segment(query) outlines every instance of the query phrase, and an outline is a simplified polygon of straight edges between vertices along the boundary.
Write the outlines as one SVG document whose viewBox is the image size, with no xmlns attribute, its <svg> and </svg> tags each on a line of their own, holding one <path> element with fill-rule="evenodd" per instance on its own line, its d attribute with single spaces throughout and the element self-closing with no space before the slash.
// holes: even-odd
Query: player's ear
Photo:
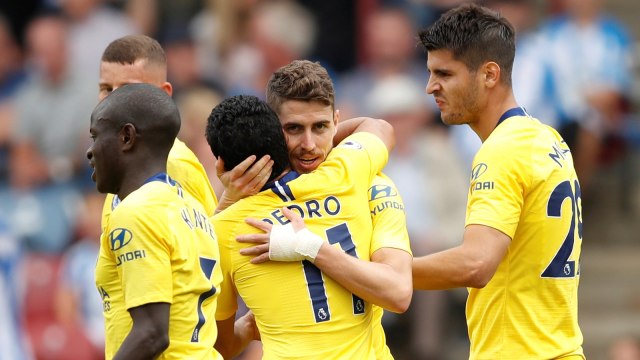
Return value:
<svg viewBox="0 0 640 360">
<path fill-rule="evenodd" d="M 498 84 L 500 80 L 501 71 L 500 67 L 497 63 L 493 62 L 489 62 L 484 65 L 482 69 L 482 73 L 484 77 L 484 82 L 486 87 L 492 88 Z"/>
<path fill-rule="evenodd" d="M 172 96 L 173 88 L 172 89 L 172 84 L 169 82 L 164 82 L 161 86 L 160 88 L 166 92 L 169 96 Z"/>
<path fill-rule="evenodd" d="M 337 127 L 339 123 L 340 119 L 340 113 L 339 109 L 336 109 L 334 112 L 333 120 L 334 124 L 334 133 L 333 135 L 335 136 L 337 132 Z"/>
<path fill-rule="evenodd" d="M 134 125 L 130 123 L 126 123 L 121 129 L 118 135 L 122 145 L 123 150 L 128 150 L 132 148 L 136 140 L 136 130 Z"/>
</svg>

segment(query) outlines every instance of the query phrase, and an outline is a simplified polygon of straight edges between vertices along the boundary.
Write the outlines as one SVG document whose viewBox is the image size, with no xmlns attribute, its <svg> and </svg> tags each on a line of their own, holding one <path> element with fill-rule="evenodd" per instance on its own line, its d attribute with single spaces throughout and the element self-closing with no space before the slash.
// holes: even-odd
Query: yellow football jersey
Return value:
<svg viewBox="0 0 640 360">
<path fill-rule="evenodd" d="M 369 204 L 373 227 L 372 252 L 381 248 L 393 248 L 402 250 L 411 254 L 410 242 L 406 225 L 406 219 L 403 202 L 393 181 L 384 174 L 380 172 L 375 178 L 369 189 Z M 374 349 L 378 360 L 391 360 L 393 357 L 386 343 L 386 337 L 382 324 L 383 308 L 372 304 L 373 317 L 372 322 L 373 329 L 372 333 Z"/>
<path fill-rule="evenodd" d="M 371 306 L 352 294 L 332 279 L 326 276 L 309 261 L 289 262 L 271 262 L 255 265 L 250 263 L 251 257 L 239 255 L 239 250 L 250 245 L 237 243 L 236 235 L 259 232 L 244 222 L 247 217 L 262 219 L 275 224 L 288 223 L 281 210 L 285 205 L 303 215 L 308 228 L 351 255 L 368 261 L 373 250 L 371 217 L 367 203 L 367 190 L 374 177 L 384 166 L 388 157 L 387 149 L 379 139 L 371 134 L 362 132 L 352 135 L 331 151 L 326 161 L 313 173 L 301 175 L 291 171 L 258 194 L 242 199 L 212 218 L 219 239 L 223 282 L 216 318 L 223 321 L 234 315 L 237 309 L 237 293 L 254 313 L 263 345 L 264 359 L 375 359 L 372 341 Z"/>
<path fill-rule="evenodd" d="M 96 267 L 96 284 L 103 301 L 103 312 L 105 319 L 105 353 L 107 360 L 113 357 L 132 328 L 132 320 L 128 310 L 145 304 L 161 302 L 170 304 L 169 333 L 170 345 L 158 358 L 163 359 L 187 358 L 192 359 L 219 359 L 223 358 L 213 348 L 217 335 L 215 313 L 222 275 L 219 262 L 219 252 L 213 228 L 201 205 L 193 199 L 163 172 L 157 175 L 126 197 L 114 210 L 109 219 L 101 238 L 100 251 Z"/>
<path fill-rule="evenodd" d="M 582 336 L 577 319 L 578 288 L 580 271 L 579 263 L 582 239 L 582 220 L 580 186 L 576 175 L 570 150 L 557 132 L 528 115 L 519 107 L 506 112 L 497 127 L 480 148 L 474 160 L 468 202 L 466 224 L 481 224 L 497 229 L 513 239 L 506 254 L 489 283 L 482 289 L 470 289 L 466 307 L 469 333 L 471 344 L 470 359 L 549 359 L 572 355 L 582 356 Z"/>
<path fill-rule="evenodd" d="M 203 166 L 193 152 L 187 147 L 185 143 L 176 138 L 168 156 L 167 165 L 167 172 L 170 177 L 179 183 L 189 194 L 203 205 L 205 212 L 208 216 L 212 216 L 215 212 L 217 205 L 217 199 L 206 172 Z M 112 211 L 119 203 L 119 199 L 112 194 L 108 194 L 104 203 L 101 222 L 103 231 Z"/>
</svg>

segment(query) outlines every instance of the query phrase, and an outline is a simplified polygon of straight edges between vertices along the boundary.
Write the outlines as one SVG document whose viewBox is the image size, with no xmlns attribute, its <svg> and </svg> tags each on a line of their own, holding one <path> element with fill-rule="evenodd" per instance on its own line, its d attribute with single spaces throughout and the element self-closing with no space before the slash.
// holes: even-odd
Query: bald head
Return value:
<svg viewBox="0 0 640 360">
<path fill-rule="evenodd" d="M 181 122 L 177 107 L 169 95 L 161 89 L 151 84 L 139 83 L 124 85 L 114 91 L 102 101 L 98 105 L 93 112 L 91 118 L 92 124 L 104 121 L 116 132 L 129 122 L 135 127 L 136 137 L 150 148 L 167 154 L 172 146 L 179 131 Z"/>
</svg>

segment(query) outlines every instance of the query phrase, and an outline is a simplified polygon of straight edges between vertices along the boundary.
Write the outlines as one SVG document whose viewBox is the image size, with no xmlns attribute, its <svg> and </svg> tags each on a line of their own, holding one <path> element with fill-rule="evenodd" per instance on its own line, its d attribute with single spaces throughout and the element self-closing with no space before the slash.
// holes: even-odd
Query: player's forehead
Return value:
<svg viewBox="0 0 640 360">
<path fill-rule="evenodd" d="M 117 85 L 123 85 L 129 83 L 144 83 L 161 84 L 166 76 L 166 75 L 162 70 L 155 66 L 151 66 L 146 59 L 139 59 L 131 64 L 126 64 L 115 62 L 101 62 L 100 67 L 100 84 Z"/>
<path fill-rule="evenodd" d="M 288 100 L 280 105 L 279 117 L 283 126 L 295 124 L 295 125 L 310 126 L 316 124 L 333 122 L 333 110 L 331 106 L 318 101 Z"/>
<path fill-rule="evenodd" d="M 427 53 L 427 67 L 429 71 L 433 72 L 437 70 L 442 71 L 453 71 L 465 66 L 463 62 L 454 58 L 452 51 L 445 49 L 441 49 L 437 50 L 432 50 Z"/>
</svg>

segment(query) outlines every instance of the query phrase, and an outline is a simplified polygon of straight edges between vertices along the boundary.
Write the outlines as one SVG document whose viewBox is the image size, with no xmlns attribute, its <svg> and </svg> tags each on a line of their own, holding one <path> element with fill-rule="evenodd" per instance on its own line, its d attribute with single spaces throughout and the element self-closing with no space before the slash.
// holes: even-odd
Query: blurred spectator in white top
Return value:
<svg viewBox="0 0 640 360">
<path fill-rule="evenodd" d="M 80 169 L 84 169 L 86 165 L 82 150 L 88 141 L 88 119 L 92 108 L 95 104 L 97 88 L 70 65 L 68 47 L 69 43 L 66 23 L 59 17 L 52 15 L 47 15 L 34 19 L 29 25 L 26 35 L 28 70 L 29 79 L 16 96 L 16 118 L 13 135 L 14 146 L 12 150 L 11 173 L 11 185 L 19 189 L 27 189 L 51 182 L 64 182 L 73 178 Z"/>
<path fill-rule="evenodd" d="M 59 252 L 69 240 L 75 212 L 78 182 L 85 182 L 89 179 L 84 150 L 89 142 L 88 121 L 91 110 L 95 105 L 97 92 L 94 84 L 69 67 L 68 43 L 66 22 L 58 16 L 49 14 L 34 18 L 26 30 L 27 65 L 28 79 L 16 95 L 15 102 L 15 114 L 10 155 L 10 188 L 0 188 L 0 210 L 7 211 L 10 226 L 16 235 L 26 240 L 30 250 Z"/>
<path fill-rule="evenodd" d="M 594 173 L 598 168 L 604 150 L 620 137 L 625 119 L 633 80 L 634 47 L 627 31 L 617 19 L 606 14 L 602 8 L 603 0 L 560 0 L 563 12 L 545 22 L 541 29 L 542 43 L 540 47 L 543 51 L 545 63 L 549 73 L 548 78 L 551 83 L 547 90 L 555 101 L 546 105 L 555 109 L 559 120 L 558 127 L 564 139 L 572 149 L 576 170 L 580 179 L 583 193 L 587 191 Z"/>
</svg>

